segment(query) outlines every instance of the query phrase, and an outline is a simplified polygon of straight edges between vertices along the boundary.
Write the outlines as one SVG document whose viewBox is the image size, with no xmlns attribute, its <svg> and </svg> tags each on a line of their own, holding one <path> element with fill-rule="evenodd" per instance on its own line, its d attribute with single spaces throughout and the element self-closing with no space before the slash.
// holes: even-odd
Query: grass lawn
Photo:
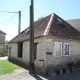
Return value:
<svg viewBox="0 0 80 80">
<path fill-rule="evenodd" d="M 10 62 L 6 60 L 0 60 L 0 75 L 7 74 L 5 73 L 10 73 L 15 72 L 13 71 L 20 68 L 14 64 L 13 64 Z"/>
</svg>

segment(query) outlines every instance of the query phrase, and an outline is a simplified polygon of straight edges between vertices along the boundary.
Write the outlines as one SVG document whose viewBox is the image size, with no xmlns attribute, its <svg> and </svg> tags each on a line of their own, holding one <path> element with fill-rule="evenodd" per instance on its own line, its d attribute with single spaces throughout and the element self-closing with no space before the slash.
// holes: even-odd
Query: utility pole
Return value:
<svg viewBox="0 0 80 80">
<path fill-rule="evenodd" d="M 20 34 L 21 28 L 21 11 L 17 12 L 13 12 L 5 11 L 0 11 L 0 12 L 11 13 L 18 13 L 19 15 L 19 19 L 18 30 L 18 34 Z"/>
<path fill-rule="evenodd" d="M 20 34 L 21 28 L 21 11 L 19 11 L 19 23 L 18 30 L 18 34 Z"/>
<path fill-rule="evenodd" d="M 29 73 L 32 74 L 30 73 L 34 74 L 34 17 L 33 4 L 33 0 L 31 0 L 30 13 L 30 66 Z"/>
</svg>

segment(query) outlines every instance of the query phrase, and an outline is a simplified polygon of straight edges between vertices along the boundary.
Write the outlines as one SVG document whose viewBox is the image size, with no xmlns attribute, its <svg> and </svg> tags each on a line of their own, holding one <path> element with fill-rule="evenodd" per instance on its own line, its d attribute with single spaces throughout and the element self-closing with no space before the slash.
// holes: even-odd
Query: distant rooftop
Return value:
<svg viewBox="0 0 80 80">
<path fill-rule="evenodd" d="M 79 31 L 80 31 L 80 18 L 78 19 L 74 19 L 66 20 L 66 22 L 67 22 L 72 26 Z"/>
<path fill-rule="evenodd" d="M 0 30 L 0 33 L 7 34 L 5 33 L 4 32 Z"/>
</svg>

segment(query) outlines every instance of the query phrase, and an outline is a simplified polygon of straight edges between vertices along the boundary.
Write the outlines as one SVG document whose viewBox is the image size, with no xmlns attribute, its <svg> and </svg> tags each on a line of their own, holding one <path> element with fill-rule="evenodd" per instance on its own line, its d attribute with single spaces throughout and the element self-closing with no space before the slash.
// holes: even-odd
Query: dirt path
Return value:
<svg viewBox="0 0 80 80">
<path fill-rule="evenodd" d="M 6 57 L 0 57 L 0 60 L 7 60 L 8 58 L 8 56 L 4 56 Z"/>
</svg>

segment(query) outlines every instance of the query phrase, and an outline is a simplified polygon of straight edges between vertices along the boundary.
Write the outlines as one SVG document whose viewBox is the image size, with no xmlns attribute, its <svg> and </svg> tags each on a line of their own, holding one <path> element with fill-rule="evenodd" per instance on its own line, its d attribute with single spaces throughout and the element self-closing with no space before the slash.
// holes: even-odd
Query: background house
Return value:
<svg viewBox="0 0 80 80">
<path fill-rule="evenodd" d="M 3 50 L 5 46 L 5 37 L 6 33 L 4 33 L 4 32 L 0 30 L 0 53 L 3 53 Z"/>
<path fill-rule="evenodd" d="M 34 56 L 34 60 L 35 70 L 42 71 L 40 72 L 44 73 L 46 72 L 48 67 L 53 66 L 64 65 L 71 61 L 73 61 L 76 57 L 79 61 L 80 57 L 80 48 L 79 50 L 80 44 L 80 32 L 73 27 L 68 23 L 61 18 L 57 15 L 54 13 L 50 15 L 35 22 L 34 23 L 34 47 L 35 45 L 34 50 L 35 48 L 34 52 L 35 52 Z M 11 60 L 15 60 L 25 64 L 25 65 L 29 66 L 29 47 L 30 29 L 29 27 L 23 31 L 9 42 L 8 47 L 9 45 L 9 59 Z"/>
<path fill-rule="evenodd" d="M 65 20 L 76 29 L 79 31 L 80 31 L 80 19 L 73 19 L 69 20 Z"/>
</svg>

